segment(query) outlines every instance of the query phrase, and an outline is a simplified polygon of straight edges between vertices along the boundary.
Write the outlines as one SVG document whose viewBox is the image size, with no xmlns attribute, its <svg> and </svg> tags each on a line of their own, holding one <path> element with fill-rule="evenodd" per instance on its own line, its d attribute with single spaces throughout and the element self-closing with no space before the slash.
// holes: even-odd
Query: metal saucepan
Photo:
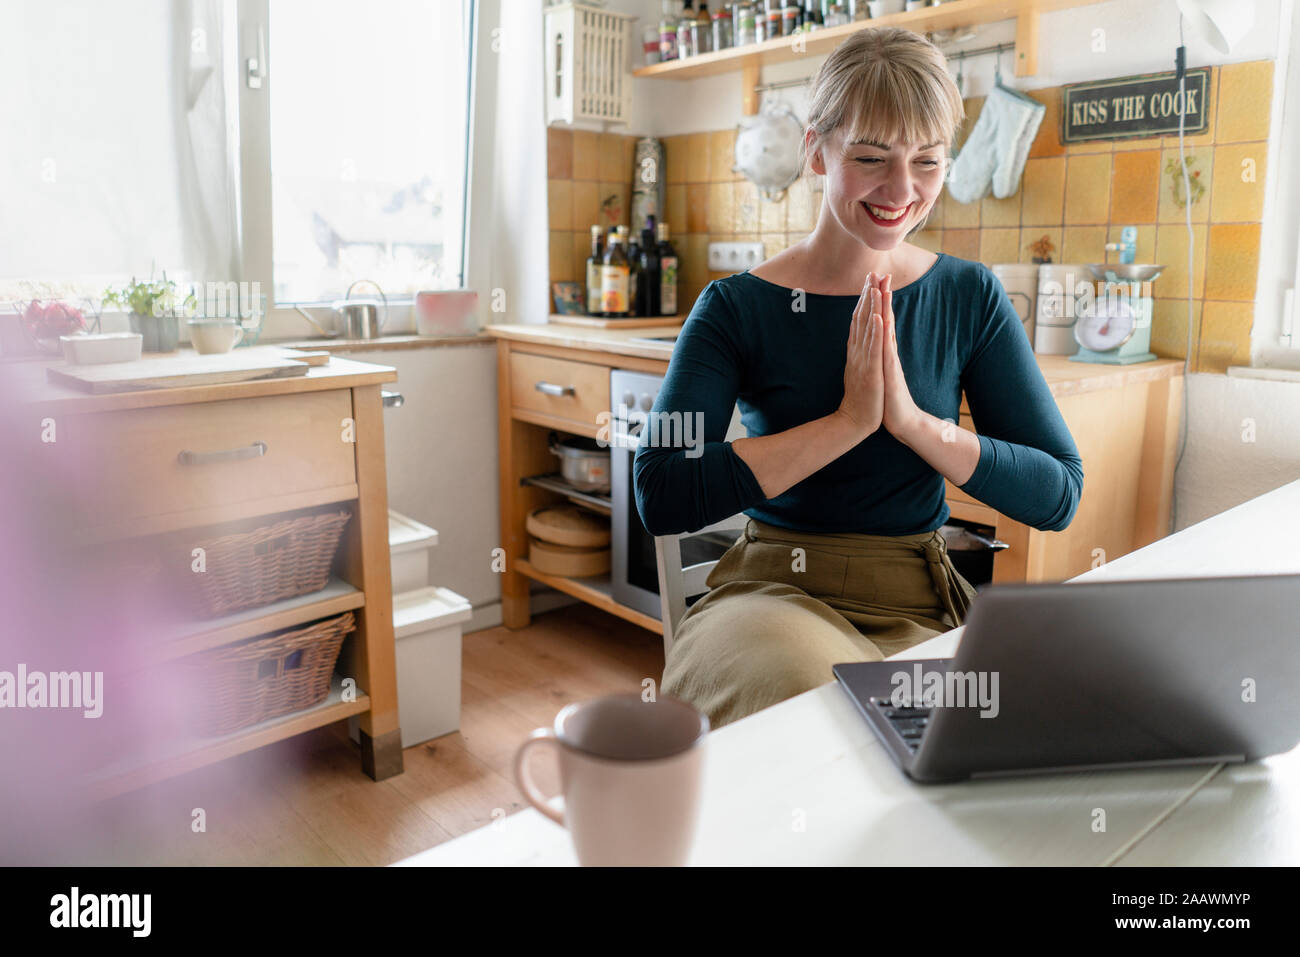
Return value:
<svg viewBox="0 0 1300 957">
<path fill-rule="evenodd" d="M 551 432 L 549 450 L 560 459 L 562 478 L 579 491 L 608 493 L 611 487 L 610 472 L 610 452 L 593 439 L 571 436 L 559 441 L 557 433 Z"/>
</svg>

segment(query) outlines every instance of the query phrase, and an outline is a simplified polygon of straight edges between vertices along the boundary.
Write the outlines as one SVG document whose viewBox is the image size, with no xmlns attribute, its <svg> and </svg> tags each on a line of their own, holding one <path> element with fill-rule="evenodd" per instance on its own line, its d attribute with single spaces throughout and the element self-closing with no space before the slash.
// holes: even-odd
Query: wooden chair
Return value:
<svg viewBox="0 0 1300 957">
<path fill-rule="evenodd" d="M 687 610 L 686 598 L 708 591 L 706 580 L 718 560 L 702 561 L 683 568 L 680 543 L 681 538 L 713 532 L 735 532 L 737 536 L 744 530 L 748 518 L 743 514 L 738 514 L 686 535 L 655 536 L 655 544 L 664 641 L 665 661 L 673 644 L 675 627 Z"/>
</svg>

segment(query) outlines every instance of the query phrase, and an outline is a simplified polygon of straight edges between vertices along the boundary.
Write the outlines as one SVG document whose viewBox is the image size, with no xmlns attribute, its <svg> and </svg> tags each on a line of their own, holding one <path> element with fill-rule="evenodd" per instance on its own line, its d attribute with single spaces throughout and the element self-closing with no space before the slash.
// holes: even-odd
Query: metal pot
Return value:
<svg viewBox="0 0 1300 957">
<path fill-rule="evenodd" d="M 570 436 L 561 441 L 555 433 L 551 433 L 549 447 L 551 452 L 560 459 L 562 478 L 578 491 L 608 493 L 610 489 L 610 452 L 593 439 Z"/>
<path fill-rule="evenodd" d="M 999 551 L 1008 548 L 1009 544 L 992 537 L 995 530 L 988 526 L 969 527 L 961 524 L 950 523 L 940 527 L 940 531 L 944 538 L 947 552 L 954 569 L 970 584 L 977 587 L 992 582 L 994 558 Z"/>
</svg>

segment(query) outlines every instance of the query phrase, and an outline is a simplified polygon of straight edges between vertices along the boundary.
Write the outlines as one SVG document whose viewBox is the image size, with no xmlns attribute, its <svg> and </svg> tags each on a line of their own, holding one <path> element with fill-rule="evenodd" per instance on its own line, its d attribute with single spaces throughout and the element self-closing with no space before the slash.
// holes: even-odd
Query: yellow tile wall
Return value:
<svg viewBox="0 0 1300 957">
<path fill-rule="evenodd" d="M 1045 235 L 1053 245 L 1055 262 L 1118 261 L 1118 252 L 1104 250 L 1106 242 L 1117 242 L 1122 225 L 1138 226 L 1138 262 L 1160 262 L 1167 267 L 1156 283 L 1152 351 L 1181 359 L 1187 350 L 1186 273 L 1187 242 L 1176 136 L 1064 145 L 1059 141 L 1060 88 L 1029 91 L 1047 110 L 1027 159 L 1019 193 L 1011 197 L 961 205 L 945 193 L 912 243 L 925 248 L 983 262 L 1032 261 L 1028 246 Z M 1263 203 L 1273 61 L 1257 61 L 1212 68 L 1208 133 L 1186 138 L 1189 170 L 1193 178 L 1193 371 L 1224 373 L 1228 365 L 1248 362 Z M 760 241 L 769 257 L 804 237 L 815 225 L 822 197 L 804 177 L 776 204 L 760 199 L 757 189 L 732 170 L 735 129 L 666 136 L 666 217 L 682 263 L 680 296 L 686 312 L 708 281 L 727 275 L 707 270 L 706 248 L 710 241 Z M 551 279 L 582 282 L 592 223 L 628 223 L 635 136 L 554 129 L 548 131 Z M 976 123 L 984 99 L 966 100 L 967 118 L 957 138 L 959 146 Z"/>
</svg>

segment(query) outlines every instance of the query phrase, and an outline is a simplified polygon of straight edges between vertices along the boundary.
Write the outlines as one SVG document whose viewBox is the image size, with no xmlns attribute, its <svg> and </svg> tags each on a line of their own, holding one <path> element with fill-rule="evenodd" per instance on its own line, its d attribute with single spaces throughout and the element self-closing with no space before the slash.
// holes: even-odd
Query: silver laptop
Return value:
<svg viewBox="0 0 1300 957">
<path fill-rule="evenodd" d="M 1290 750 L 1300 742 L 1300 574 L 979 586 L 955 658 L 835 664 L 833 674 L 903 771 L 915 781 L 926 783 L 999 776 L 1092 769 L 1248 761 Z"/>
</svg>

